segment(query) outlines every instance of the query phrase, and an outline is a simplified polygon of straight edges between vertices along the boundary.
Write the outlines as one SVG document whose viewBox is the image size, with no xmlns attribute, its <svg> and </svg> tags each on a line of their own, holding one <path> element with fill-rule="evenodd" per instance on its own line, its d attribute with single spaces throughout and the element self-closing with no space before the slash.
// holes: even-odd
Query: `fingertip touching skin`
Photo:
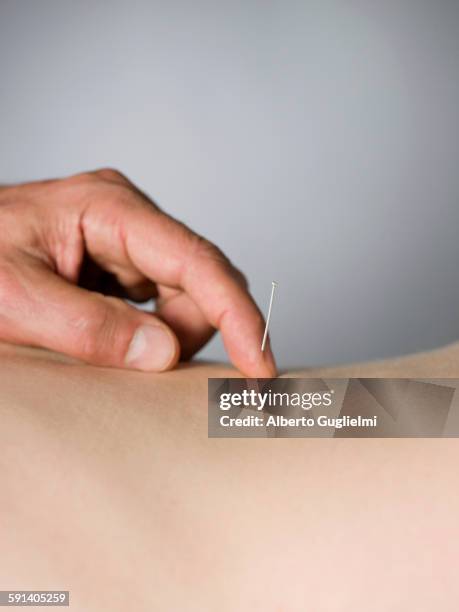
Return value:
<svg viewBox="0 0 459 612">
<path fill-rule="evenodd" d="M 102 169 L 61 179 L 6 186 L 0 188 L 0 340 L 50 348 L 97 365 L 160 371 L 173 368 L 180 357 L 189 358 L 208 341 L 216 329 L 220 330 L 229 356 L 234 365 L 246 375 L 256 377 L 271 377 L 277 374 L 269 344 L 263 353 L 260 346 L 265 321 L 248 291 L 246 279 L 217 247 L 162 211 L 123 175 L 112 169 Z M 156 310 L 150 313 L 136 309 L 123 300 L 144 300 L 157 297 Z"/>
</svg>

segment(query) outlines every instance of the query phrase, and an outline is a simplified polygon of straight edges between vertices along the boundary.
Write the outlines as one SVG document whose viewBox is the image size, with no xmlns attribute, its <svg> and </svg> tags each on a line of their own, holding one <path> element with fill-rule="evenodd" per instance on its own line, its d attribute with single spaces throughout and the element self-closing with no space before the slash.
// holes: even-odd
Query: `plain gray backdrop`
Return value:
<svg viewBox="0 0 459 612">
<path fill-rule="evenodd" d="M 109 165 L 124 172 L 169 212 L 218 244 L 249 277 L 252 292 L 265 311 L 273 278 L 279 285 L 272 321 L 272 343 L 281 366 L 318 364 L 387 356 L 434 347 L 459 338 L 459 77 L 459 1 L 356 0 L 303 2 L 293 0 L 212 2 L 196 1 L 0 0 L 0 183 L 58 176 Z M 203 357 L 226 358 L 219 337 L 204 350 Z"/>
</svg>

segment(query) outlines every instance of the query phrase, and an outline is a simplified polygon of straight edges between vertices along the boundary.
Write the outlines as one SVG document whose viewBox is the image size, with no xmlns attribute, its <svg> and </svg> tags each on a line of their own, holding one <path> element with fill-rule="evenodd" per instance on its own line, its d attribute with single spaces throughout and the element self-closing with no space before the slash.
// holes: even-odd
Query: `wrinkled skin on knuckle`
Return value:
<svg viewBox="0 0 459 612">
<path fill-rule="evenodd" d="M 9 246 L 15 242 L 18 231 L 17 222 L 17 215 L 10 205 L 5 200 L 3 208 L 0 203 L 0 225 L 1 229 L 0 236 L 0 259 L 5 259 Z"/>
<path fill-rule="evenodd" d="M 17 340 L 21 335 L 21 328 L 23 323 L 26 327 L 36 317 L 39 310 L 34 300 L 34 291 L 27 274 L 24 275 L 20 266 L 13 261 L 7 261 L 0 249 L 0 340 Z"/>
<path fill-rule="evenodd" d="M 9 200 L 10 204 L 0 208 L 0 225 L 3 230 L 0 234 L 0 247 L 4 252 L 7 245 L 18 253 L 27 254 L 31 260 L 41 261 L 54 271 L 64 270 L 64 277 L 73 277 L 81 259 L 82 243 L 80 232 L 80 217 L 78 206 L 72 206 L 72 198 L 67 198 L 67 192 L 61 190 L 61 185 L 57 180 L 52 183 L 37 184 L 32 187 L 26 186 L 19 187 Z"/>
<path fill-rule="evenodd" d="M 117 201 L 122 193 L 126 191 L 132 191 L 131 183 L 115 170 L 109 169 L 103 169 L 89 172 L 85 172 L 68 177 L 60 179 L 54 187 L 53 192 L 54 197 L 53 200 L 55 206 L 68 208 L 73 204 L 80 210 L 84 210 L 89 205 L 105 198 L 110 198 L 113 202 Z"/>
<path fill-rule="evenodd" d="M 131 213 L 135 213 L 138 203 L 130 188 L 118 184 L 101 182 L 89 195 L 88 203 L 82 215 L 80 226 L 91 254 L 98 261 L 112 258 L 118 249 L 122 253 L 125 247 L 125 233 L 128 226 L 127 221 Z"/>
<path fill-rule="evenodd" d="M 204 237 L 196 235 L 193 239 L 192 248 L 192 259 L 214 262 L 223 267 L 232 267 L 232 266 L 229 260 L 219 247 Z"/>
<path fill-rule="evenodd" d="M 94 294 L 85 306 L 84 313 L 73 318 L 71 324 L 77 344 L 77 352 L 83 360 L 97 365 L 122 366 L 131 338 L 138 323 L 130 317 L 130 307 L 119 299 L 99 294 Z"/>
<path fill-rule="evenodd" d="M 94 300 L 85 307 L 85 312 L 78 316 L 69 320 L 69 325 L 71 326 L 74 345 L 73 350 L 79 357 L 85 361 L 102 365 L 106 363 L 108 357 L 107 352 L 114 350 L 112 346 L 116 331 L 113 317 L 111 316 L 109 306 L 104 304 L 103 300 Z"/>
<path fill-rule="evenodd" d="M 17 280 L 14 270 L 11 266 L 3 262 L 3 254 L 0 250 L 0 308 L 3 313 L 5 309 L 9 304 L 17 304 L 18 300 L 21 296 L 20 285 Z"/>
<path fill-rule="evenodd" d="M 118 218 L 124 225 L 124 215 L 145 210 L 149 212 L 157 212 L 157 207 L 153 202 L 144 196 L 128 181 L 98 180 L 90 184 L 86 196 L 86 203 L 89 205 L 84 208 L 92 213 L 96 211 Z"/>
<path fill-rule="evenodd" d="M 194 259 L 212 268 L 218 272 L 231 276 L 242 288 L 247 289 L 248 285 L 247 280 L 240 270 L 233 265 L 229 259 L 218 246 L 201 236 L 196 236 L 193 254 Z"/>
</svg>

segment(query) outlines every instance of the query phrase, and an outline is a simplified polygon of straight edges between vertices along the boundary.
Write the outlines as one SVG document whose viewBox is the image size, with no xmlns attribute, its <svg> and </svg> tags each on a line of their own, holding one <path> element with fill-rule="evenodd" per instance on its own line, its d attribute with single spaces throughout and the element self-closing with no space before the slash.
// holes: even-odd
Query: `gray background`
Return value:
<svg viewBox="0 0 459 612">
<path fill-rule="evenodd" d="M 459 338 L 459 165 L 459 1 L 233 1 L 229 2 L 141 1 L 0 0 L 0 182 L 64 175 L 107 165 L 119 168 L 153 196 L 162 207 L 220 245 L 249 278 L 257 302 L 266 309 L 272 278 L 279 282 L 278 299 L 273 312 L 272 340 L 280 365 L 304 365 L 379 357 L 432 347 Z M 218 338 L 205 349 L 204 356 L 223 359 L 225 353 Z"/>
</svg>

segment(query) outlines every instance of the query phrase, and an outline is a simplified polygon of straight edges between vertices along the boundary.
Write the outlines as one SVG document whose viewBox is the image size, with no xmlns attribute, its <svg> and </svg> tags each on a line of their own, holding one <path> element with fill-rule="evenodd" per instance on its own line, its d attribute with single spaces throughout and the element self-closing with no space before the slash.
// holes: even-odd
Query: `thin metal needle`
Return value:
<svg viewBox="0 0 459 612">
<path fill-rule="evenodd" d="M 272 281 L 272 289 L 270 299 L 267 316 L 266 320 L 266 324 L 264 333 L 261 347 L 261 351 L 263 352 L 265 348 L 267 338 L 270 319 L 274 295 L 277 284 L 275 281 Z"/>
</svg>

